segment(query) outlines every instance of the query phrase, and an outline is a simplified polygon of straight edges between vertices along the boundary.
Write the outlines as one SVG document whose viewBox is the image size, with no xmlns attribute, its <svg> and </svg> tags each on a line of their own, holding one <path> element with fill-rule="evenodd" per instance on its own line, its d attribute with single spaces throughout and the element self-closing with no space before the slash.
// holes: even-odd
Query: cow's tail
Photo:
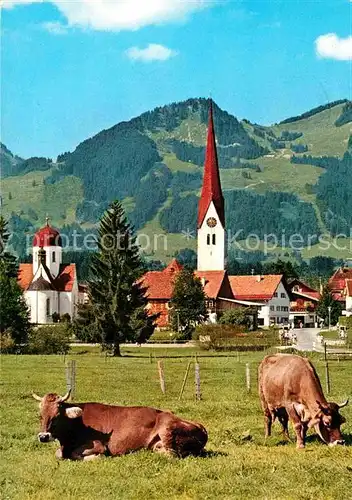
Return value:
<svg viewBox="0 0 352 500">
<path fill-rule="evenodd" d="M 183 420 L 180 422 L 174 422 L 169 430 L 172 443 L 171 447 L 178 456 L 183 458 L 190 455 L 197 456 L 201 455 L 207 442 L 208 438 L 207 432 L 203 425 L 198 423 L 188 422 Z"/>
</svg>

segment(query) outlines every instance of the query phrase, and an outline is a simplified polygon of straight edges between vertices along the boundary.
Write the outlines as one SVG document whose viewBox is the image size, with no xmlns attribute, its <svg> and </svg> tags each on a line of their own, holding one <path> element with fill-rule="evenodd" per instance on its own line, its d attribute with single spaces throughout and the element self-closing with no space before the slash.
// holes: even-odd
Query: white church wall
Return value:
<svg viewBox="0 0 352 500">
<path fill-rule="evenodd" d="M 220 221 L 215 207 L 213 202 L 211 202 L 201 227 L 198 230 L 198 251 L 197 256 L 198 258 L 197 269 L 201 271 L 206 270 L 224 270 L 225 266 L 225 230 Z M 215 227 L 208 227 L 206 220 L 211 217 L 216 219 L 217 223 Z"/>
<path fill-rule="evenodd" d="M 54 312 L 58 312 L 58 295 L 56 291 L 48 290 L 44 291 L 25 291 L 25 299 L 28 306 L 30 310 L 30 319 L 31 323 L 38 324 L 43 324 L 52 323 L 52 315 Z"/>
</svg>

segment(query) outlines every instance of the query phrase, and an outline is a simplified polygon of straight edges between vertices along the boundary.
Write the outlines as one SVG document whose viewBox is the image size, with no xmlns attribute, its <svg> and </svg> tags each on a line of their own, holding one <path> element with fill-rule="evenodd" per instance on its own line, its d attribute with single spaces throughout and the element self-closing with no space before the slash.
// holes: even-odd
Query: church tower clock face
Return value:
<svg viewBox="0 0 352 500">
<path fill-rule="evenodd" d="M 209 217 L 206 221 L 206 222 L 208 226 L 208 227 L 213 228 L 217 225 L 217 221 L 216 218 L 212 217 Z"/>
</svg>

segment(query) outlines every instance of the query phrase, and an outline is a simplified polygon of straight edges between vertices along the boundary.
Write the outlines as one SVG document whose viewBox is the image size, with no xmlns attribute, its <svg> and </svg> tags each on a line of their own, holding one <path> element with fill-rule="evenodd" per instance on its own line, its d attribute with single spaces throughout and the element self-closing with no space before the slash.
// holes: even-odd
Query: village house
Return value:
<svg viewBox="0 0 352 500">
<path fill-rule="evenodd" d="M 77 304 L 84 299 L 80 292 L 77 279 L 76 264 L 62 264 L 62 246 L 60 234 L 57 230 L 50 226 L 47 218 L 46 225 L 34 235 L 32 250 L 32 263 L 20 263 L 18 274 L 18 281 L 24 293 L 24 297 L 28 306 L 30 314 L 30 322 L 36 324 L 47 324 L 53 322 L 53 314 L 61 316 L 67 314 L 71 318 L 75 317 Z"/>
<path fill-rule="evenodd" d="M 348 316 L 352 316 L 352 279 L 347 279 L 345 282 L 345 289 L 344 293 L 345 297 L 345 310 L 343 310 L 343 315 Z"/>
<path fill-rule="evenodd" d="M 226 309 L 238 307 L 249 307 L 258 309 L 258 324 L 267 327 L 273 324 L 287 323 L 289 319 L 289 309 L 290 301 L 288 289 L 282 275 L 244 276 L 229 276 L 226 270 L 226 243 L 225 210 L 224 201 L 221 186 L 214 127 L 212 106 L 210 106 L 204 172 L 202 189 L 198 207 L 197 230 L 197 269 L 194 274 L 201 280 L 206 297 L 209 321 L 214 322 Z M 174 279 L 183 267 L 175 259 L 162 271 L 149 271 L 141 279 L 143 286 L 147 288 L 148 307 L 152 313 L 160 313 L 156 324 L 160 328 L 165 328 L 169 325 L 170 301 L 172 296 Z"/>
<path fill-rule="evenodd" d="M 337 269 L 330 279 L 328 283 L 334 299 L 340 302 L 343 308 L 346 309 L 346 281 L 352 279 L 352 268 L 345 267 L 341 267 Z"/>
<path fill-rule="evenodd" d="M 295 327 L 299 326 L 301 324 L 308 327 L 314 327 L 318 320 L 316 313 L 316 309 L 320 298 L 320 293 L 299 279 L 294 279 L 289 282 L 288 286 L 291 298 L 289 319 L 291 324 L 293 323 Z"/>
</svg>

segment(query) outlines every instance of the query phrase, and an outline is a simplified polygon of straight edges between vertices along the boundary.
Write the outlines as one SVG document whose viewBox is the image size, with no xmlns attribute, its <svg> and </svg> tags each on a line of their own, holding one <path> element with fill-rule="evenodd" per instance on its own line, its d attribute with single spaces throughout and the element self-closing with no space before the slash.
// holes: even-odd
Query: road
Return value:
<svg viewBox="0 0 352 500">
<path fill-rule="evenodd" d="M 319 328 L 300 328 L 292 330 L 297 336 L 297 342 L 296 346 L 297 350 L 302 351 L 313 351 L 313 344 L 316 340 L 316 337 L 320 330 Z"/>
</svg>

